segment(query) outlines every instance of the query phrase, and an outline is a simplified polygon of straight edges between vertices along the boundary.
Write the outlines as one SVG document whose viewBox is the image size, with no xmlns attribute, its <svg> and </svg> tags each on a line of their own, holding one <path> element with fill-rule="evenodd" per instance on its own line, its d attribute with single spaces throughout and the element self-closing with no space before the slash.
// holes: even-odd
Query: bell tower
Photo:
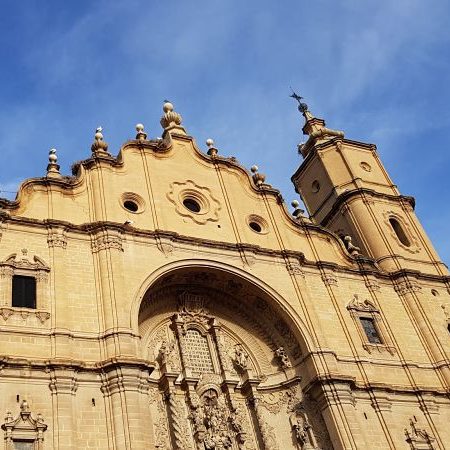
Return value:
<svg viewBox="0 0 450 450">
<path fill-rule="evenodd" d="M 304 118 L 303 133 L 308 136 L 306 143 L 298 145 L 298 149 L 304 160 L 291 178 L 296 190 L 301 196 L 313 222 L 329 229 L 343 238 L 348 235 L 353 239 L 353 243 L 360 247 L 362 253 L 376 260 L 382 269 L 392 272 L 407 268 L 437 275 L 443 275 L 448 273 L 446 266 L 442 263 L 414 212 L 415 202 L 413 197 L 402 195 L 389 176 L 380 159 L 375 145 L 346 139 L 343 132 L 326 128 L 324 120 L 314 117 L 306 104 L 301 102 L 302 98 L 295 93 L 291 96 L 299 102 L 298 108 Z"/>
</svg>

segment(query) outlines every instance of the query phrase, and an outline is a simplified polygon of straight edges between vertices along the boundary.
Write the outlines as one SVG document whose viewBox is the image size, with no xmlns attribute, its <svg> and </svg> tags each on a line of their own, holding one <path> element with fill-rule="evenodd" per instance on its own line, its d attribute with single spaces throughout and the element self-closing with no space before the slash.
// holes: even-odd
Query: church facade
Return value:
<svg viewBox="0 0 450 450">
<path fill-rule="evenodd" d="M 14 201 L 0 199 L 0 402 L 5 450 L 107 449 L 114 450 L 175 449 L 285 450 L 292 449 L 443 449 L 450 447 L 450 278 L 414 212 L 414 198 L 400 194 L 381 163 L 374 145 L 348 140 L 341 131 L 330 129 L 298 99 L 308 140 L 298 148 L 303 160 L 291 179 L 309 211 L 307 216 L 294 201 L 292 211 L 254 165 L 250 173 L 233 158 L 224 157 L 209 139 L 207 152 L 201 151 L 183 127 L 181 117 L 167 101 L 161 123 L 164 131 L 161 139 L 151 140 L 139 123 L 136 138 L 125 143 L 116 157 L 111 155 L 100 128 L 96 132 L 90 157 L 73 165 L 73 176 L 61 176 L 55 150 L 50 151 L 46 177 L 24 180 Z"/>
</svg>

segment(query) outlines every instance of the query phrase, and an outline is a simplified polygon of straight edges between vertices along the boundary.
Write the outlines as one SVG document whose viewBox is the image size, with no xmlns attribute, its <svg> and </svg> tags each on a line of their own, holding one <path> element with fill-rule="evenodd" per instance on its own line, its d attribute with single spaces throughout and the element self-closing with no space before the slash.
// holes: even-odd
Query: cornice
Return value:
<svg viewBox="0 0 450 450">
<path fill-rule="evenodd" d="M 53 370 L 67 370 L 81 372 L 90 372 L 105 373 L 120 368 L 126 368 L 142 370 L 150 373 L 154 370 L 155 366 L 152 362 L 141 358 L 121 357 L 117 357 L 111 358 L 97 362 L 88 362 L 81 360 L 75 359 L 57 358 L 49 360 L 36 360 L 4 356 L 0 358 L 0 371 L 7 369 L 20 369 L 25 367 L 31 370 L 38 370 L 46 372 Z"/>
<path fill-rule="evenodd" d="M 415 201 L 414 197 L 410 196 L 381 193 L 369 188 L 360 187 L 360 188 L 350 190 L 342 193 L 337 196 L 335 201 L 331 209 L 327 214 L 321 221 L 321 225 L 325 227 L 336 214 L 339 213 L 341 207 L 355 197 L 358 196 L 364 197 L 365 196 L 369 196 L 391 201 L 404 201 L 409 204 L 414 211 L 415 205 Z M 322 205 L 328 200 L 331 195 L 331 193 L 322 203 L 318 210 L 319 211 Z"/>
<path fill-rule="evenodd" d="M 47 230 L 47 226 L 57 226 L 71 232 L 84 234 L 88 237 L 101 231 L 112 231 L 122 234 L 125 240 L 127 235 L 144 238 L 159 239 L 165 239 L 177 243 L 221 249 L 231 251 L 249 251 L 262 256 L 277 257 L 281 259 L 295 258 L 302 262 L 302 266 L 318 269 L 322 268 L 343 273 L 373 275 L 378 278 L 391 281 L 393 277 L 409 275 L 423 280 L 450 282 L 450 276 L 441 276 L 405 269 L 401 271 L 392 273 L 384 272 L 377 266 L 375 261 L 367 257 L 360 255 L 353 257 L 343 254 L 352 266 L 345 266 L 329 261 L 314 261 L 306 260 L 303 252 L 294 250 L 278 250 L 265 248 L 253 244 L 218 241 L 183 235 L 176 232 L 161 230 L 143 230 L 131 227 L 128 225 L 105 221 L 78 225 L 72 224 L 68 222 L 50 219 L 43 220 L 12 216 L 4 212 L 0 212 L 0 221 L 15 223 Z M 298 227 L 331 237 L 341 244 L 335 234 L 317 225 L 304 222 L 299 223 L 292 220 Z"/>
<path fill-rule="evenodd" d="M 357 382 L 355 377 L 337 374 L 320 374 L 310 379 L 303 389 L 303 393 L 322 391 L 324 386 L 336 385 L 347 385 L 348 391 L 354 394 L 358 391 L 363 393 L 368 391 L 376 393 L 390 393 L 394 395 L 415 395 L 430 395 L 440 397 L 444 400 L 448 399 L 449 394 L 445 389 L 428 386 L 417 387 L 401 385 L 393 385 L 392 383 L 376 382 L 371 382 L 361 383 Z"/>
<path fill-rule="evenodd" d="M 293 175 L 291 177 L 292 182 L 297 179 L 300 174 L 305 171 L 307 167 L 312 161 L 317 154 L 319 150 L 324 150 L 328 148 L 332 148 L 336 146 L 336 142 L 340 142 L 361 148 L 376 153 L 376 145 L 348 139 L 340 137 L 336 137 L 319 144 L 317 144 L 309 150 L 307 155 Z"/>
</svg>

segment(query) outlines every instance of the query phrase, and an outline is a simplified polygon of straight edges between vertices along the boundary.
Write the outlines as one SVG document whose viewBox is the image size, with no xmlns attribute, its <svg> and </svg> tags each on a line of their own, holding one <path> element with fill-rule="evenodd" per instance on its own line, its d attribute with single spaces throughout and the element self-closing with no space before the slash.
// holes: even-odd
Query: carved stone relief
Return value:
<svg viewBox="0 0 450 450">
<path fill-rule="evenodd" d="M 151 405 L 156 405 L 156 411 L 153 410 L 154 418 L 154 440 L 156 449 L 165 450 L 171 450 L 170 441 L 170 437 L 167 418 L 166 410 L 165 405 L 163 399 L 163 395 L 160 393 L 158 388 L 150 388 L 149 391 L 149 400 Z"/>
<path fill-rule="evenodd" d="M 434 449 L 433 443 L 436 439 L 431 435 L 424 429 L 417 426 L 417 421 L 414 419 L 410 419 L 410 429 L 405 428 L 406 442 L 410 445 L 411 449 L 416 450 L 421 450 Z"/>
<path fill-rule="evenodd" d="M 39 450 L 43 450 L 44 433 L 47 429 L 44 419 L 40 413 L 37 414 L 35 418 L 31 415 L 30 407 L 27 401 L 23 400 L 20 406 L 20 414 L 15 418 L 9 410 L 6 414 L 4 421 L 5 420 L 1 427 L 4 431 L 4 437 L 6 448 L 13 448 L 15 438 L 26 439 L 26 441 L 34 444 L 33 448 Z"/>
<path fill-rule="evenodd" d="M 278 315 L 271 305 L 263 298 L 248 294 L 243 286 L 225 280 L 224 286 L 230 286 L 237 297 L 215 291 L 221 281 L 209 279 L 210 274 L 197 273 L 184 277 L 165 279 L 164 286 L 145 297 L 140 310 L 140 330 L 150 336 L 146 342 L 161 370 L 154 372 L 154 382 L 167 393 L 161 403 L 153 400 L 156 448 L 163 448 L 169 434 L 172 448 L 250 450 L 261 448 L 272 450 L 292 448 L 319 448 L 306 446 L 322 442 L 315 429 L 317 421 L 305 410 L 302 414 L 297 406 L 302 400 L 300 387 L 281 388 L 279 384 L 281 378 L 295 373 L 293 352 L 301 356 L 299 345 L 286 320 Z M 207 290 L 197 287 L 197 283 L 215 286 Z M 253 384 L 241 389 L 246 379 Z M 284 374 L 279 369 L 293 367 Z M 276 424 L 279 420 L 285 425 L 279 428 Z M 258 385 L 264 385 L 259 392 Z"/>
<path fill-rule="evenodd" d="M 219 220 L 219 212 L 221 208 L 221 204 L 215 197 L 210 189 L 204 186 L 200 186 L 190 179 L 183 182 L 174 182 L 169 185 L 169 191 L 167 195 L 168 200 L 174 205 L 177 213 L 182 216 L 190 219 L 197 224 L 204 224 L 208 222 L 215 222 Z M 198 206 L 198 211 L 194 211 L 186 206 L 186 200 L 194 201 Z"/>
</svg>

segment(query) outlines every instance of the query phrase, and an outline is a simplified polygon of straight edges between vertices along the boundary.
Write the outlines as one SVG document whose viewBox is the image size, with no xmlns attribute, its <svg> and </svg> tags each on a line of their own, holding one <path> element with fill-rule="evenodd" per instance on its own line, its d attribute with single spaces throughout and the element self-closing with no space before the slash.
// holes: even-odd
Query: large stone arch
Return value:
<svg viewBox="0 0 450 450">
<path fill-rule="evenodd" d="M 253 287 L 268 304 L 287 323 L 290 329 L 294 334 L 301 348 L 302 353 L 306 354 L 311 351 L 315 350 L 316 346 L 313 338 L 307 330 L 307 326 L 291 306 L 288 301 L 273 288 L 258 277 L 237 267 L 217 261 L 200 259 L 185 259 L 168 263 L 155 270 L 144 280 L 135 296 L 131 306 L 130 317 L 130 325 L 134 332 L 139 333 L 139 327 L 138 320 L 140 307 L 145 295 L 148 291 L 157 281 L 170 274 L 182 270 L 190 269 L 222 272 L 237 280 L 241 280 Z"/>
<path fill-rule="evenodd" d="M 133 327 L 141 338 L 141 357 L 155 363 L 155 369 L 150 378 L 150 405 L 155 426 L 155 442 L 158 448 L 226 449 L 261 449 L 265 450 L 331 448 L 323 420 L 317 407 L 303 395 L 301 381 L 305 360 L 311 340 L 301 331 L 301 322 L 290 309 L 288 303 L 269 286 L 240 269 L 209 261 L 190 260 L 167 264 L 149 276 L 133 307 Z"/>
</svg>

